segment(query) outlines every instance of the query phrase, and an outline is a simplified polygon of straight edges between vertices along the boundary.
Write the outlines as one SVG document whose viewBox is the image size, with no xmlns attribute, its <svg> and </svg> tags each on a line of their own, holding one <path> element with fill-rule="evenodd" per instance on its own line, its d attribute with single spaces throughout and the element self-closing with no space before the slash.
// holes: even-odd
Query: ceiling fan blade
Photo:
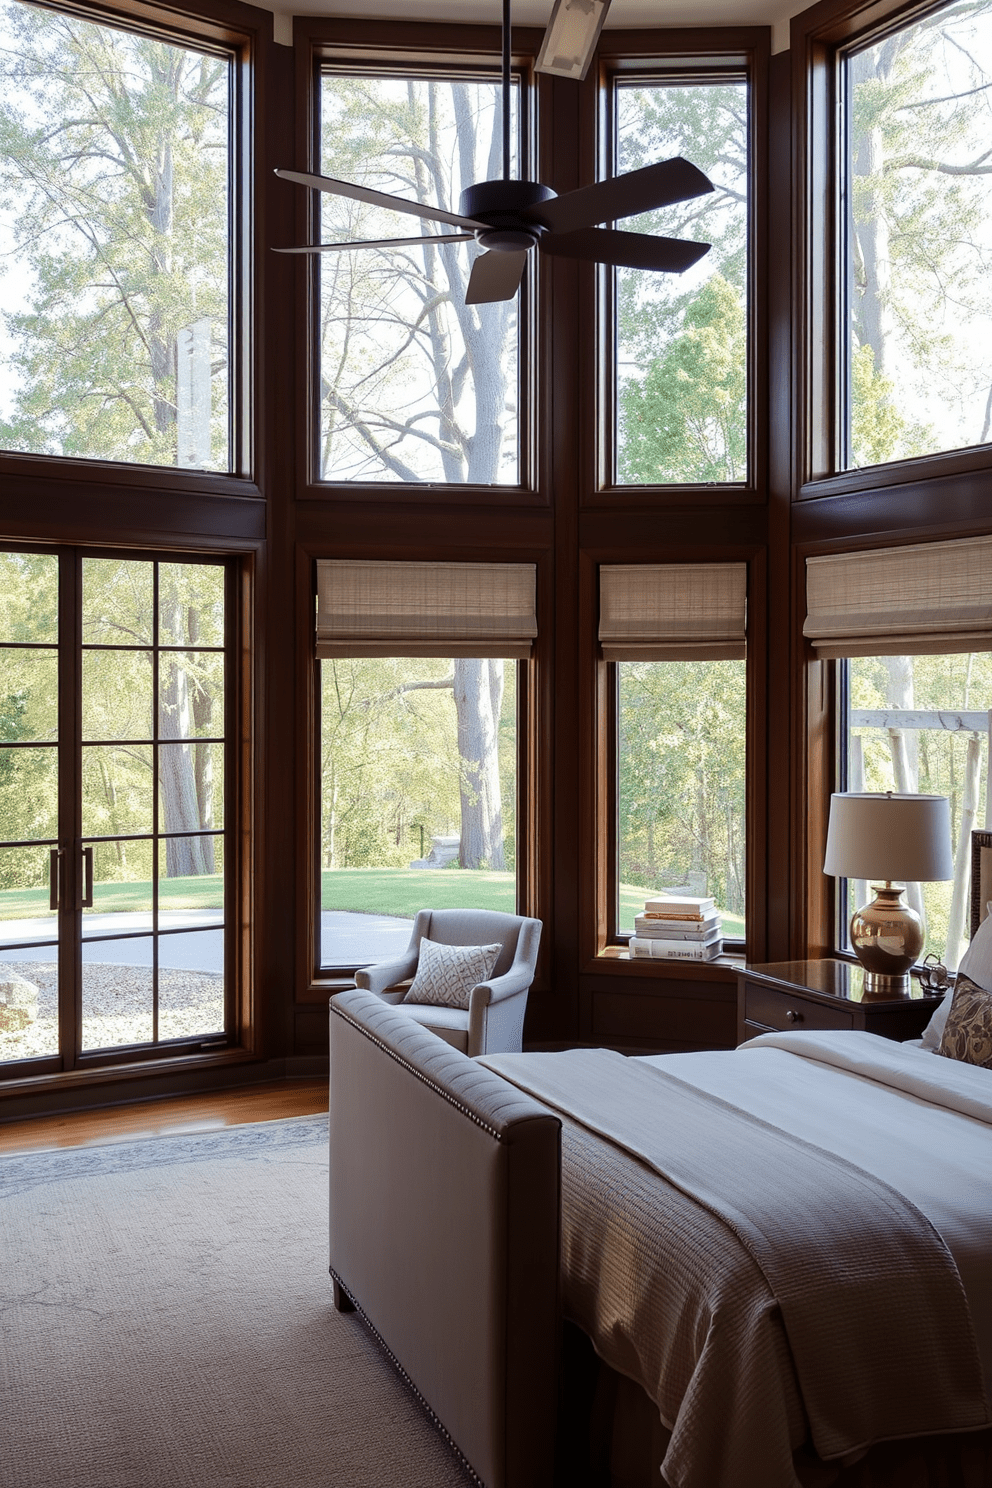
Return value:
<svg viewBox="0 0 992 1488">
<path fill-rule="evenodd" d="M 462 217 L 444 210 L 320 175 L 277 168 L 274 173 L 281 178 L 310 188 L 356 200 L 387 209 L 407 213 L 428 221 L 434 221 L 467 229 L 471 231 L 485 228 L 486 224 Z"/>
<path fill-rule="evenodd" d="M 557 233 L 569 233 L 605 222 L 609 222 L 708 193 L 714 189 L 707 177 L 696 167 L 680 156 L 535 204 L 522 213 Z"/>
<path fill-rule="evenodd" d="M 512 299 L 519 287 L 527 257 L 526 251 L 516 252 L 486 251 L 474 260 L 466 293 L 466 304 L 492 303 Z"/>
<path fill-rule="evenodd" d="M 540 240 L 540 250 L 551 255 L 640 269 L 680 273 L 692 266 L 709 250 L 711 244 L 597 228 L 589 228 L 571 233 L 550 235 Z"/>
<path fill-rule="evenodd" d="M 282 248 L 275 248 L 273 251 L 289 254 L 316 254 L 356 249 L 379 248 L 392 248 L 402 246 L 430 243 L 460 242 L 473 240 L 473 233 L 461 233 L 459 234 L 442 234 L 419 237 L 409 237 L 380 240 L 365 240 Z"/>
</svg>

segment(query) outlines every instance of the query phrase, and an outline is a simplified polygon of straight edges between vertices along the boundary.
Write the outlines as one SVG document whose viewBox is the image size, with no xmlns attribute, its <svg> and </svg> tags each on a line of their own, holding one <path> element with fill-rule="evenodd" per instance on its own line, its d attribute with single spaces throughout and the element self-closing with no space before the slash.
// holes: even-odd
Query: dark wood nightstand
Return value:
<svg viewBox="0 0 992 1488">
<path fill-rule="evenodd" d="M 864 973 L 860 966 L 841 960 L 820 959 L 750 965 L 738 973 L 738 1043 L 767 1032 L 795 1029 L 810 1030 L 861 1029 L 899 1041 L 919 1037 L 944 994 L 923 993 L 915 981 L 910 996 L 894 997 L 865 996 L 863 985 Z"/>
</svg>

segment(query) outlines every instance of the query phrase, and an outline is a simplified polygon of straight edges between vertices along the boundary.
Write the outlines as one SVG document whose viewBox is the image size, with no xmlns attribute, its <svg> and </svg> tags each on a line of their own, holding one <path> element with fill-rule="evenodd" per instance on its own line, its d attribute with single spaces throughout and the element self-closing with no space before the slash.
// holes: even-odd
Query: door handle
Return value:
<svg viewBox="0 0 992 1488">
<path fill-rule="evenodd" d="M 63 854 L 61 849 L 54 848 L 50 850 L 50 909 L 54 912 L 59 911 L 61 899 L 61 878 Z"/>
<path fill-rule="evenodd" d="M 93 870 L 93 847 L 89 846 L 82 849 L 83 880 L 83 889 L 81 905 L 84 909 L 93 906 L 94 879 Z"/>
</svg>

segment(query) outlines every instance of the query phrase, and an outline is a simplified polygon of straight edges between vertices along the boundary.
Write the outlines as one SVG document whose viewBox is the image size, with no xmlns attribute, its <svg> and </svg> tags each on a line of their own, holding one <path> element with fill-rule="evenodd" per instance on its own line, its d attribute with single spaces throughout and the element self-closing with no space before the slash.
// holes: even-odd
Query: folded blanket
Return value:
<svg viewBox="0 0 992 1488">
<path fill-rule="evenodd" d="M 844 1160 L 652 1067 L 597 1049 L 560 1054 L 494 1056 L 485 1062 L 506 1078 L 651 1168 L 678 1192 L 661 1189 L 664 1224 L 656 1227 L 643 1210 L 643 1195 L 628 1209 L 611 1198 L 603 1164 L 584 1135 L 563 1136 L 568 1179 L 563 1198 L 567 1305 L 570 1311 L 569 1249 L 585 1279 L 584 1316 L 573 1314 L 608 1360 L 651 1390 L 673 1435 L 664 1470 L 670 1482 L 687 1485 L 793 1484 L 791 1451 L 798 1443 L 791 1358 L 814 1445 L 822 1458 L 847 1457 L 877 1440 L 979 1428 L 989 1422 L 967 1303 L 952 1259 L 930 1222 L 904 1196 Z M 641 1306 L 631 1310 L 623 1289 L 638 1286 L 634 1264 L 645 1265 L 647 1241 L 658 1246 L 653 1262 L 678 1305 L 668 1306 L 663 1359 L 650 1332 L 660 1326 Z M 603 1248 L 593 1297 L 588 1294 L 590 1225 Z M 581 1166 L 569 1161 L 570 1141 L 593 1167 L 589 1195 L 568 1192 L 585 1184 Z M 693 1251 L 692 1226 L 702 1235 L 705 1265 Z M 599 1223 L 590 1212 L 606 1203 L 608 1212 Z M 638 1189 L 627 1165 L 625 1184 Z"/>
</svg>

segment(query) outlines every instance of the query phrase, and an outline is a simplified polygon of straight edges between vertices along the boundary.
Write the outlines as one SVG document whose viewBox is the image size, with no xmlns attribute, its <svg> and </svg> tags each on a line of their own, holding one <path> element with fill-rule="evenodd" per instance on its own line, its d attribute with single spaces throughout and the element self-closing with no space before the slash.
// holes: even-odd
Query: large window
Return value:
<svg viewBox="0 0 992 1488">
<path fill-rule="evenodd" d="M 954 881 L 907 885 L 907 901 L 924 918 L 927 952 L 939 954 L 953 972 L 966 948 L 970 931 L 970 832 L 988 823 L 988 743 L 992 712 L 992 652 L 858 657 L 838 662 L 839 715 L 843 722 L 839 790 L 937 794 L 949 796 L 955 869 Z M 848 928 L 851 914 L 871 899 L 870 884 L 844 880 L 838 929 L 842 946 L 849 949 Z"/>
<path fill-rule="evenodd" d="M 634 916 L 643 911 L 645 899 L 668 890 L 716 898 L 725 939 L 744 939 L 746 843 L 745 831 L 746 697 L 745 660 L 618 662 L 617 879 L 616 925 L 620 932 L 634 931 Z"/>
<path fill-rule="evenodd" d="M 841 63 L 844 130 L 840 261 L 844 271 L 841 294 L 842 396 L 839 466 L 847 469 L 982 444 L 992 437 L 992 311 L 988 291 L 992 259 L 992 178 L 988 143 L 992 129 L 992 4 L 947 5 L 876 41 L 853 49 Z"/>
<path fill-rule="evenodd" d="M 320 255 L 321 308 L 318 478 L 329 481 L 462 483 L 487 486 L 520 482 L 519 295 L 501 304 L 465 305 L 465 289 L 478 246 L 473 242 L 439 242 Z M 349 76 L 329 71 L 321 85 L 322 170 L 331 176 L 456 212 L 463 187 L 501 177 L 501 88 L 486 76 Z M 451 235 L 451 229 L 326 193 L 321 200 L 321 242 Z M 517 158 L 517 109 L 513 110 L 514 154 Z"/>
<path fill-rule="evenodd" d="M 615 481 L 622 484 L 744 483 L 748 477 L 748 277 L 749 89 L 745 80 L 725 76 L 661 81 L 618 80 L 614 90 L 616 175 L 681 154 L 704 172 L 714 184 L 714 193 L 624 221 L 624 229 L 712 243 L 711 251 L 683 275 L 623 269 L 615 270 Z"/>
<path fill-rule="evenodd" d="M 0 559 L 0 1062 L 56 1058 L 64 1069 L 78 1062 L 133 1057 L 167 1047 L 223 1043 L 229 1026 L 225 988 L 226 748 L 229 699 L 226 568 L 222 562 L 162 561 L 64 551 L 59 555 L 7 551 Z"/>
<path fill-rule="evenodd" d="M 230 177 L 233 67 L 230 54 L 154 38 L 16 0 L 0 0 L 0 366 L 0 449 L 210 471 L 232 470 Z"/>
<path fill-rule="evenodd" d="M 405 951 L 415 914 L 422 908 L 484 908 L 514 912 L 516 905 L 516 663 L 498 658 L 380 658 L 322 660 L 321 665 L 320 963 L 327 968 L 356 966 Z"/>
</svg>

